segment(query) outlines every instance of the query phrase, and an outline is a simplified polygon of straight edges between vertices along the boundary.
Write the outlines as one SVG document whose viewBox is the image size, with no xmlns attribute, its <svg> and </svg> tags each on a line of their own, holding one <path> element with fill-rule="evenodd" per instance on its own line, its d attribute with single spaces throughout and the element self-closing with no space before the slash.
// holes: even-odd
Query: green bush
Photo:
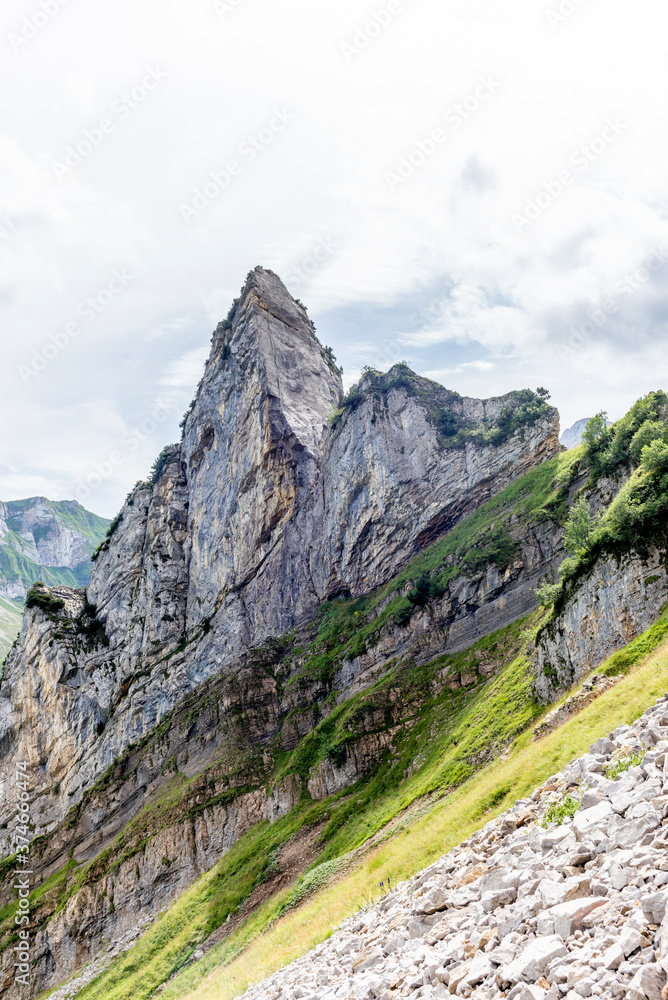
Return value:
<svg viewBox="0 0 668 1000">
<path fill-rule="evenodd" d="M 611 427 L 607 427 L 607 414 L 603 411 L 590 420 L 583 435 L 585 449 L 583 458 L 585 466 L 590 468 L 592 482 L 604 475 L 613 475 L 623 468 L 632 466 L 645 445 L 653 440 L 651 428 L 645 428 L 646 423 L 654 424 L 665 419 L 668 398 L 663 391 L 655 391 L 638 400 L 624 417 Z"/>
<path fill-rule="evenodd" d="M 519 406 L 509 405 L 502 410 L 494 426 L 488 434 L 489 441 L 495 445 L 500 445 L 510 438 L 516 431 L 533 425 L 549 410 L 547 399 L 550 395 L 545 396 L 527 389 L 513 393 L 514 401 L 519 403 Z M 541 390 L 543 394 L 547 390 Z"/>
<path fill-rule="evenodd" d="M 233 323 L 240 300 L 240 298 L 238 297 L 233 300 L 225 320 L 220 324 L 220 328 L 224 331 L 229 331 L 232 327 Z"/>
<path fill-rule="evenodd" d="M 643 448 L 641 458 L 641 466 L 650 473 L 656 476 L 664 476 L 668 471 L 668 444 L 663 440 L 655 440 Z"/>
<path fill-rule="evenodd" d="M 591 512 L 589 504 L 585 496 L 580 496 L 571 507 L 565 528 L 564 545 L 567 552 L 574 556 L 577 552 L 585 547 L 591 536 L 596 524 L 596 520 Z"/>
<path fill-rule="evenodd" d="M 107 551 L 109 547 L 110 540 L 122 522 L 123 515 L 121 511 L 112 521 L 107 531 L 105 538 L 101 544 L 96 548 L 91 557 L 91 561 L 95 562 L 101 553 Z"/>
<path fill-rule="evenodd" d="M 85 636 L 90 646 L 95 647 L 101 645 L 109 647 L 110 643 L 103 624 L 97 617 L 97 609 L 96 605 L 90 603 L 86 597 L 83 609 L 78 617 L 76 624 L 76 629 L 78 634 Z"/>
<path fill-rule="evenodd" d="M 324 346 L 322 349 L 323 356 L 332 374 L 339 375 L 343 375 L 343 366 L 337 366 L 336 359 L 333 349 L 329 346 Z"/>
<path fill-rule="evenodd" d="M 561 591 L 561 587 L 560 584 L 554 584 L 546 583 L 535 591 L 539 602 L 540 607 L 547 608 L 554 605 Z"/>
<path fill-rule="evenodd" d="M 634 405 L 626 416 L 611 428 L 606 427 L 605 414 L 600 414 L 589 422 L 585 434 L 584 465 L 590 467 L 592 475 L 611 472 L 622 467 L 633 468 L 632 452 L 637 455 L 640 447 L 640 464 L 620 490 L 606 511 L 596 521 L 586 514 L 582 499 L 572 509 L 567 523 L 566 544 L 572 555 L 560 567 L 560 583 L 555 590 L 541 589 L 541 596 L 546 602 L 549 595 L 554 601 L 552 618 L 559 614 L 581 579 L 587 576 L 602 556 L 612 555 L 619 559 L 632 551 L 645 558 L 652 548 L 668 545 L 668 444 L 661 438 L 656 437 L 656 417 L 665 411 L 668 400 L 664 393 L 651 393 Z M 643 442 L 651 438 L 649 445 Z"/>
<path fill-rule="evenodd" d="M 446 437 L 452 437 L 456 435 L 460 429 L 460 422 L 457 416 L 451 411 L 444 409 L 438 417 L 437 426 L 440 433 Z"/>
<path fill-rule="evenodd" d="M 540 825 L 545 829 L 553 822 L 560 826 L 568 816 L 571 820 L 579 808 L 584 794 L 583 791 L 579 798 L 576 798 L 570 793 L 564 795 L 560 800 L 550 803 L 547 807 L 543 815 Z"/>
<path fill-rule="evenodd" d="M 150 483 L 154 485 L 157 483 L 164 470 L 169 464 L 179 453 L 179 445 L 173 444 L 164 447 L 154 462 L 151 471 L 149 479 Z"/>
<path fill-rule="evenodd" d="M 639 429 L 634 435 L 630 443 L 629 452 L 632 463 L 636 467 L 640 464 L 643 450 L 647 446 L 656 440 L 666 440 L 667 429 L 665 424 L 657 420 L 648 420 L 643 423 Z"/>
<path fill-rule="evenodd" d="M 43 588 L 44 584 L 35 584 L 30 590 L 27 595 L 25 604 L 27 608 L 37 608 L 45 613 L 53 615 L 64 609 L 65 605 L 64 601 L 60 598 L 54 596 Z"/>
</svg>

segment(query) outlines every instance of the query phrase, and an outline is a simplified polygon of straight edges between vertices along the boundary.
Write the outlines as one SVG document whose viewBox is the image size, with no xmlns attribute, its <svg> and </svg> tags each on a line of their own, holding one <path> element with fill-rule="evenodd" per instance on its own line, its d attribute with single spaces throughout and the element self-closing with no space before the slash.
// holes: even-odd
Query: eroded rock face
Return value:
<svg viewBox="0 0 668 1000">
<path fill-rule="evenodd" d="M 621 560 L 611 557 L 599 560 L 591 574 L 579 587 L 558 618 L 543 634 L 536 650 L 536 692 L 545 701 L 552 700 L 559 691 L 565 690 L 649 628 L 656 620 L 668 597 L 668 585 L 665 554 L 654 550 L 645 560 L 636 554 L 624 556 Z"/>
<path fill-rule="evenodd" d="M 313 560 L 313 580 L 320 595 L 330 597 L 343 594 L 357 596 L 383 583 L 393 576 L 413 555 L 438 538 L 488 498 L 506 487 L 509 483 L 559 450 L 554 411 L 549 409 L 542 419 L 498 445 L 471 441 L 458 448 L 445 447 L 429 414 L 430 401 L 426 404 L 404 388 L 389 388 L 386 392 L 372 393 L 351 413 L 347 415 L 330 438 L 323 478 L 325 509 L 317 560 Z M 458 397 L 425 380 L 416 380 L 416 392 L 432 390 L 434 403 L 442 399 L 457 416 L 476 425 L 493 425 L 510 402 L 508 397 L 482 401 Z"/>
<path fill-rule="evenodd" d="M 527 469 L 558 451 L 558 413 L 547 407 L 538 420 L 491 444 L 480 436 L 457 447 L 447 447 L 430 415 L 424 392 L 443 393 L 459 420 L 485 427 L 519 403 L 514 396 L 486 402 L 461 398 L 421 379 L 415 390 L 397 385 L 346 410 L 332 431 L 327 419 L 342 399 L 340 375 L 315 337 L 310 319 L 273 273 L 258 268 L 250 276 L 232 319 L 216 328 L 209 361 L 180 444 L 166 451 L 157 482 L 138 486 L 124 505 L 118 525 L 97 559 L 87 596 L 98 624 L 89 636 L 62 639 L 64 625 L 35 609 L 26 617 L 21 640 L 8 659 L 0 695 L 0 791 L 11 792 L 11 763 L 18 753 L 33 769 L 38 833 L 50 831 L 119 753 L 150 730 L 188 692 L 253 648 L 311 619 L 321 601 L 337 594 L 360 594 L 389 579 L 413 554 Z M 444 619 L 458 619 L 460 649 L 469 639 L 466 610 L 501 592 L 503 581 L 484 578 L 449 595 Z M 84 592 L 62 591 L 71 632 L 84 624 Z M 517 606 L 518 615 L 526 610 L 526 593 Z M 537 566 L 553 558 L 539 551 Z M 439 653 L 432 642 L 425 656 Z M 49 795 L 56 781 L 60 794 Z M 482 618 L 472 631 L 486 627 Z"/>
<path fill-rule="evenodd" d="M 31 981 L 34 995 L 71 975 L 84 964 L 104 952 L 106 944 L 131 935 L 139 915 L 148 923 L 213 865 L 254 825 L 268 819 L 275 820 L 290 810 L 298 800 L 301 787 L 292 783 L 277 790 L 270 799 L 263 788 L 239 797 L 230 805 L 215 805 L 194 818 L 167 826 L 152 837 L 144 850 L 133 854 L 100 882 L 85 886 L 35 935 Z M 13 956 L 10 948 L 3 955 L 3 979 L 11 981 L 13 969 Z"/>
</svg>

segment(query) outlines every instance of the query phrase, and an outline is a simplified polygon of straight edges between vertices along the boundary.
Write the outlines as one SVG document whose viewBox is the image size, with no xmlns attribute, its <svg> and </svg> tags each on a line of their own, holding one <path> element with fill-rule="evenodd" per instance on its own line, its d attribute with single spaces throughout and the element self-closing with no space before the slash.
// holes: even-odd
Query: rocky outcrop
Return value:
<svg viewBox="0 0 668 1000">
<path fill-rule="evenodd" d="M 434 423 L 433 410 L 444 409 L 465 426 L 493 428 L 505 410 L 515 404 L 512 396 L 483 401 L 458 397 L 425 379 L 407 378 L 400 373 L 379 380 L 372 372 L 359 383 L 363 401 L 351 412 L 345 414 L 330 440 L 323 484 L 326 501 L 317 560 L 312 560 L 315 588 L 322 597 L 360 595 L 387 581 L 418 551 L 435 541 L 483 502 L 540 462 L 555 455 L 559 449 L 554 410 L 546 408 L 541 418 L 497 444 L 475 437 L 449 448 Z"/>
<path fill-rule="evenodd" d="M 108 942 L 131 938 L 140 914 L 144 923 L 150 922 L 205 872 L 209 870 L 252 826 L 268 819 L 276 819 L 288 812 L 298 800 L 301 788 L 282 786 L 270 798 L 263 788 L 241 795 L 228 805 L 216 805 L 194 817 L 158 830 L 140 851 L 128 852 L 128 857 L 97 881 L 92 878 L 35 935 L 32 958 L 31 984 L 36 994 L 69 977 L 84 964 L 103 953 Z M 2 980 L 8 988 L 13 978 L 13 955 L 11 949 L 3 951 Z"/>
<path fill-rule="evenodd" d="M 556 708 L 547 714 L 540 724 L 534 728 L 533 739 L 537 740 L 557 729 L 612 687 L 617 679 L 608 677 L 602 674 L 592 673 L 573 694 L 568 697 Z"/>
<path fill-rule="evenodd" d="M 482 1000 L 559 1000 L 564 996 L 660 1000 L 668 973 L 668 793 L 668 695 L 632 726 L 621 726 L 523 800 L 411 880 L 390 888 L 380 903 L 348 919 L 323 945 L 243 994 L 245 1000 L 277 1000 L 284 997 L 317 997 L 321 1000 L 460 997 Z M 562 821 L 550 821 L 555 807 L 572 802 Z"/>
<path fill-rule="evenodd" d="M 560 614 L 542 633 L 536 649 L 536 692 L 543 701 L 551 700 L 560 691 L 565 690 L 630 642 L 652 625 L 668 599 L 668 583 L 665 553 L 655 550 L 643 558 L 635 553 L 618 558 L 610 556 L 599 560 L 590 575 L 583 580 Z"/>
<path fill-rule="evenodd" d="M 409 557 L 523 472 L 558 451 L 558 414 L 544 404 L 531 420 L 521 422 L 522 394 L 485 402 L 463 399 L 408 372 L 369 390 L 356 407 L 348 406 L 332 431 L 327 419 L 341 401 L 340 375 L 316 338 L 306 313 L 270 271 L 253 271 L 230 318 L 216 329 L 204 377 L 185 423 L 182 442 L 163 453 L 153 483 L 139 484 L 129 497 L 97 559 L 87 597 L 98 624 L 85 643 L 68 637 L 85 625 L 84 593 L 57 591 L 72 626 L 34 609 L 27 615 L 20 641 L 8 659 L 0 695 L 1 790 L 10 789 L 10 761 L 17 756 L 28 761 L 35 777 L 35 810 L 42 830 L 50 830 L 124 749 L 147 734 L 181 698 L 208 678 L 234 666 L 240 655 L 310 620 L 323 598 L 364 592 L 386 581 Z M 446 615 L 464 645 L 473 631 L 463 620 L 477 598 L 462 580 Z M 449 445 L 433 416 L 450 408 L 457 426 L 480 431 Z M 473 584 L 479 595 L 500 591 L 502 582 L 493 577 Z M 523 613 L 529 588 L 514 606 L 509 595 L 503 615 Z M 497 627 L 493 614 L 486 624 L 482 614 L 473 630 Z M 49 795 L 59 781 L 59 796 Z"/>
</svg>

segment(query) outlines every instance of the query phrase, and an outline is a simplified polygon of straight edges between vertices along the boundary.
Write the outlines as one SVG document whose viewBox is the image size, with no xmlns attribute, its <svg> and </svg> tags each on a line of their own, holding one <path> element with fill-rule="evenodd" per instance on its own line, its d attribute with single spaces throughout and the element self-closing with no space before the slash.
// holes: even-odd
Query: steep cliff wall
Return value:
<svg viewBox="0 0 668 1000">
<path fill-rule="evenodd" d="M 631 553 L 619 559 L 607 557 L 599 562 L 590 576 L 585 579 L 560 614 L 543 633 L 536 649 L 536 692 L 543 700 L 548 701 L 580 679 L 642 633 L 655 621 L 668 598 L 668 578 L 665 552 L 654 550 L 645 558 Z"/>
</svg>

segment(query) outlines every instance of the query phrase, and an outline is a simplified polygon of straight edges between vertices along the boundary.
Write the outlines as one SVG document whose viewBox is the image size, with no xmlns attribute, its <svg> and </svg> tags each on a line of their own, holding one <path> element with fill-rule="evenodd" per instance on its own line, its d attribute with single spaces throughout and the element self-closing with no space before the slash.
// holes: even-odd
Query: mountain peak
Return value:
<svg viewBox="0 0 668 1000">
<path fill-rule="evenodd" d="M 233 331 L 240 325 L 249 323 L 251 317 L 265 315 L 273 318 L 295 332 L 306 336 L 307 340 L 317 341 L 313 325 L 303 304 L 297 299 L 293 298 L 279 276 L 270 270 L 258 266 L 249 272 L 239 297 L 234 299 L 226 319 L 219 323 L 214 336 L 214 342 L 229 341 Z"/>
</svg>

